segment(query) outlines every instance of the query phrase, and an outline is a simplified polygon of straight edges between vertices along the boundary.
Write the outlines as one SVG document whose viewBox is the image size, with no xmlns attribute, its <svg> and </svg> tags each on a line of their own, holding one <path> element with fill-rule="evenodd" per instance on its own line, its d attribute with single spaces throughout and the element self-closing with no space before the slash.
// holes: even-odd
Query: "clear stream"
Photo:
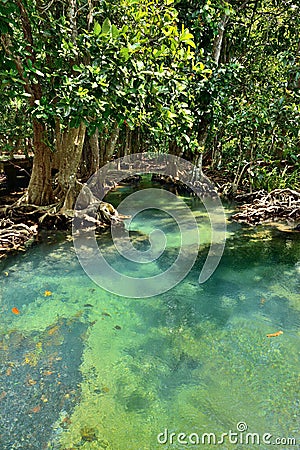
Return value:
<svg viewBox="0 0 300 450">
<path fill-rule="evenodd" d="M 139 450 L 197 448 L 243 449 L 248 448 L 270 449 L 270 445 L 262 441 L 263 434 L 270 433 L 270 444 L 283 437 L 277 448 L 300 448 L 299 418 L 300 344 L 300 233 L 282 232 L 270 227 L 251 228 L 229 223 L 225 253 L 217 270 L 205 284 L 199 285 L 197 281 L 208 247 L 202 244 L 195 267 L 180 284 L 165 294 L 148 299 L 121 298 L 103 290 L 91 281 L 78 263 L 70 238 L 60 234 L 48 235 L 41 243 L 20 256 L 12 257 L 1 263 L 0 282 L 1 315 L 0 332 L 0 450 L 87 449 Z M 178 242 L 178 229 L 164 213 L 154 210 L 138 215 L 132 225 L 137 247 L 146 245 L 142 235 L 158 227 L 169 233 L 166 253 L 157 262 L 157 270 L 165 269 L 173 258 Z M 202 235 L 209 241 L 208 220 L 200 204 L 186 197 L 197 218 Z M 101 244 L 113 264 L 115 256 L 109 234 L 103 234 Z M 132 190 L 123 186 L 109 196 L 115 204 Z M 259 434 L 260 444 L 244 445 L 247 432 Z M 133 270 L 143 276 L 148 264 L 138 264 Z M 223 444 L 221 435 L 231 430 L 239 435 L 224 438 Z M 284 333 L 272 338 L 266 336 L 280 330 Z M 14 314 L 11 308 L 18 308 L 21 314 Z M 215 433 L 215 438 L 204 433 Z"/>
</svg>

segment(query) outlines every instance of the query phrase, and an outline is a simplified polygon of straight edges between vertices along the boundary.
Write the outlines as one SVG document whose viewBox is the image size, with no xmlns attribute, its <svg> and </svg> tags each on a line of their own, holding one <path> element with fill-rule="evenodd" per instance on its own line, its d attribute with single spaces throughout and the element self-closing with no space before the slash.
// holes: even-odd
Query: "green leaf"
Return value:
<svg viewBox="0 0 300 450">
<path fill-rule="evenodd" d="M 65 110 L 63 115 L 65 116 L 63 117 L 68 117 L 70 115 L 71 111 L 71 107 L 69 106 L 67 106 Z"/>
<path fill-rule="evenodd" d="M 123 34 L 126 34 L 129 29 L 128 25 L 124 25 L 121 30 L 122 35 Z"/>
<path fill-rule="evenodd" d="M 40 70 L 33 68 L 32 67 L 32 71 L 36 74 L 43 77 L 45 76 L 44 73 L 43 74 Z"/>
<path fill-rule="evenodd" d="M 109 19 L 110 18 L 106 18 L 103 23 L 102 26 L 102 32 L 103 34 L 107 34 L 111 32 L 111 23 Z"/>
<path fill-rule="evenodd" d="M 35 117 L 38 119 L 48 119 L 48 118 L 47 114 L 43 113 L 37 113 L 39 114 L 35 114 Z"/>
<path fill-rule="evenodd" d="M 70 127 L 73 128 L 78 128 L 82 120 L 82 118 L 80 117 L 73 117 L 70 122 Z"/>
<path fill-rule="evenodd" d="M 192 47 L 192 48 L 196 48 L 196 46 L 194 42 L 195 41 L 189 40 L 185 40 L 184 43 Z"/>
<path fill-rule="evenodd" d="M 111 27 L 111 32 L 112 36 L 114 39 L 118 37 L 119 35 L 119 31 L 117 27 L 113 24 Z"/>
<path fill-rule="evenodd" d="M 192 71 L 193 70 L 197 72 L 202 72 L 205 68 L 205 66 L 203 62 L 198 62 L 197 64 L 192 67 Z"/>
<path fill-rule="evenodd" d="M 143 61 L 136 61 L 136 66 L 138 70 L 138 71 L 142 71 L 143 67 L 144 69 L 144 65 Z"/>
<path fill-rule="evenodd" d="M 99 35 L 101 32 L 101 25 L 96 21 L 95 20 L 94 29 L 93 31 L 95 36 L 99 36 Z"/>
<path fill-rule="evenodd" d="M 177 114 L 173 113 L 169 110 L 167 112 L 167 117 L 170 119 L 172 119 L 177 117 Z"/>
<path fill-rule="evenodd" d="M 12 33 L 11 27 L 4 21 L 0 20 L 0 35 L 3 34 Z"/>
<path fill-rule="evenodd" d="M 193 38 L 193 34 L 191 33 L 186 29 L 187 30 L 184 30 L 180 36 L 180 40 L 183 41 L 189 40 Z"/>
<path fill-rule="evenodd" d="M 120 50 L 120 54 L 121 58 L 122 58 L 126 61 L 128 60 L 130 56 L 129 53 L 129 49 L 126 47 L 124 47 Z"/>
</svg>

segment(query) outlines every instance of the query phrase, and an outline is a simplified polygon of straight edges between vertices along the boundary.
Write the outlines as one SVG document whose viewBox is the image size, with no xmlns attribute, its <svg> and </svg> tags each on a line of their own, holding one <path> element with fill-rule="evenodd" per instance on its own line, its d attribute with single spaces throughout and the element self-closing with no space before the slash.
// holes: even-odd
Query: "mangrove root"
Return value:
<svg viewBox="0 0 300 450">
<path fill-rule="evenodd" d="M 25 224 L 15 224 L 9 219 L 2 218 L 4 219 L 0 219 L 0 258 L 1 258 L 12 252 L 17 251 L 23 251 L 25 248 L 25 246 L 34 241 L 34 238 L 37 233 L 37 225 L 29 226 Z"/>
<path fill-rule="evenodd" d="M 246 223 L 251 225 L 255 225 L 267 222 L 285 221 L 292 222 L 296 222 L 300 220 L 300 192 L 290 189 L 276 189 L 268 193 L 264 191 L 238 196 L 235 199 L 239 201 L 246 201 L 250 202 L 239 207 L 240 211 L 232 216 L 231 219 L 238 222 Z"/>
</svg>

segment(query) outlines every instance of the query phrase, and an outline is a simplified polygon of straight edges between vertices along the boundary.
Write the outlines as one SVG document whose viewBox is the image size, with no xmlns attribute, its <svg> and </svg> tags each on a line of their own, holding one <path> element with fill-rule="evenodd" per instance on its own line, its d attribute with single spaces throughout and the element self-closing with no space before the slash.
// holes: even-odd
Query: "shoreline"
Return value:
<svg viewBox="0 0 300 450">
<path fill-rule="evenodd" d="M 300 192 L 292 189 L 276 189 L 268 193 L 262 190 L 250 193 L 240 192 L 236 195 L 228 196 L 222 194 L 222 185 L 216 182 L 221 200 L 226 200 L 234 203 L 236 211 L 230 216 L 229 220 L 253 227 L 260 225 L 274 227 L 283 232 L 295 233 L 300 232 Z M 45 214 L 45 209 L 42 210 L 43 217 L 41 221 L 41 212 L 33 206 L 26 212 L 21 210 L 19 214 L 15 214 L 12 207 L 19 198 L 24 194 L 24 189 L 18 192 L 10 193 L 2 197 L 0 209 L 0 261 L 4 260 L 7 256 L 20 253 L 25 251 L 38 241 L 41 232 L 66 231 L 71 230 L 72 217 L 50 212 Z M 185 188 L 179 180 L 168 176 L 168 180 L 160 179 L 160 185 L 164 188 L 181 191 Z M 100 231 L 107 231 L 110 225 L 108 221 L 102 220 L 99 224 Z M 136 180 L 128 180 L 127 186 L 137 186 Z M 5 198 L 12 203 L 4 205 Z"/>
</svg>

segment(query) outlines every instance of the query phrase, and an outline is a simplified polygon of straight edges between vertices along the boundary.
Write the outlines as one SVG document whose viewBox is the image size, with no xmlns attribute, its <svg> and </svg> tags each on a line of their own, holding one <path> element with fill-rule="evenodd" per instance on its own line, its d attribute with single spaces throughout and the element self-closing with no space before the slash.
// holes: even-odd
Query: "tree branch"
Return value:
<svg viewBox="0 0 300 450">
<path fill-rule="evenodd" d="M 217 66 L 219 63 L 222 45 L 225 29 L 225 27 L 228 21 L 229 17 L 230 16 L 224 15 L 218 26 L 218 33 L 214 40 L 213 47 L 213 58 Z"/>
<path fill-rule="evenodd" d="M 17 71 L 20 77 L 25 83 L 24 87 L 26 92 L 27 93 L 31 95 L 30 103 L 33 104 L 34 100 L 34 94 L 32 89 L 30 83 L 29 79 L 25 76 L 24 75 L 24 70 L 23 65 L 21 59 L 19 55 L 13 56 L 12 52 L 10 48 L 12 45 L 10 39 L 8 35 L 2 35 L 1 38 L 1 42 L 5 52 L 15 63 Z"/>
</svg>

